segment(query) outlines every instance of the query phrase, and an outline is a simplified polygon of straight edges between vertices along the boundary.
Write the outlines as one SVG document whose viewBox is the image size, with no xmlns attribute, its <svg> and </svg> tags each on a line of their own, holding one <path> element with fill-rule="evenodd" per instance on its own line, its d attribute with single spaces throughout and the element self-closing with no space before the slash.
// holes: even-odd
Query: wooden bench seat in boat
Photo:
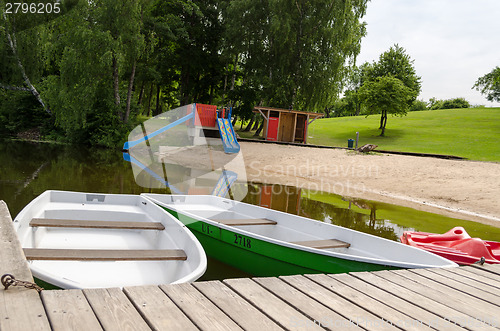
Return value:
<svg viewBox="0 0 500 331">
<path fill-rule="evenodd" d="M 53 249 L 31 248 L 23 248 L 27 260 L 62 260 L 85 261 L 125 261 L 156 260 L 185 260 L 188 259 L 184 250 L 176 249 L 152 250 L 112 250 L 90 249 Z"/>
<path fill-rule="evenodd" d="M 276 221 L 268 220 L 270 219 L 261 218 L 259 219 L 210 219 L 213 221 L 221 223 L 227 225 L 231 226 L 250 225 L 276 225 L 277 223 Z"/>
<path fill-rule="evenodd" d="M 294 244 L 305 246 L 318 249 L 339 248 L 349 248 L 350 244 L 346 242 L 335 239 L 328 239 L 324 240 L 319 240 L 305 241 L 291 242 Z"/>
<path fill-rule="evenodd" d="M 80 228 L 91 228 L 114 229 L 133 229 L 156 230 L 164 230 L 165 228 L 163 224 L 159 222 L 145 222 L 123 221 L 105 221 L 83 220 L 54 219 L 37 218 L 33 218 L 30 222 L 30 227 L 57 227 Z"/>
</svg>

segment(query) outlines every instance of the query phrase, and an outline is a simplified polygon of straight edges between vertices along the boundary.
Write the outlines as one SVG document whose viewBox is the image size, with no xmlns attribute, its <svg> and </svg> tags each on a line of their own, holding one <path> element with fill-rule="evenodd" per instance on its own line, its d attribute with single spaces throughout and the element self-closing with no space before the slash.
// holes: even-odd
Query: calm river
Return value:
<svg viewBox="0 0 500 331">
<path fill-rule="evenodd" d="M 91 149 L 75 146 L 9 141 L 0 141 L 0 199 L 6 202 L 13 217 L 30 201 L 46 190 L 65 190 L 85 192 L 139 194 L 143 192 L 165 193 L 167 191 L 148 189 L 136 184 L 130 163 L 124 160 L 121 151 L 98 149 Z M 293 187 L 263 185 L 259 183 L 240 183 L 248 192 L 243 201 L 248 203 L 266 206 L 275 209 L 350 228 L 396 241 L 405 230 L 412 230 L 443 233 L 456 226 L 463 226 L 471 235 L 494 241 L 500 241 L 500 228 L 419 211 L 413 209 L 382 203 L 349 198 L 327 193 L 315 192 Z M 203 279 L 222 279 L 247 275 L 209 258 L 209 268 Z"/>
</svg>

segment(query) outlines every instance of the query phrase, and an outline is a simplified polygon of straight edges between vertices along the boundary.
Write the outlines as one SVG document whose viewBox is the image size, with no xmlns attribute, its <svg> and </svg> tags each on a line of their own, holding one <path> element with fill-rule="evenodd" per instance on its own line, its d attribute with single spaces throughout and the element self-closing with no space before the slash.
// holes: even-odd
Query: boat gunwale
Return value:
<svg viewBox="0 0 500 331">
<path fill-rule="evenodd" d="M 128 199 L 136 201 L 136 207 L 145 215 L 150 216 L 151 212 L 145 208 L 153 208 L 164 214 L 163 209 L 143 196 L 130 194 L 100 193 L 93 193 L 72 191 L 54 190 L 46 190 L 31 201 L 18 213 L 13 221 L 14 228 L 19 238 L 19 229 L 22 224 L 28 225 L 25 231 L 38 228 L 30 226 L 30 220 L 26 220 L 28 214 L 38 203 L 45 207 L 52 203 L 61 203 L 61 201 L 55 200 L 53 194 L 83 195 L 89 195 L 111 196 Z M 190 231 L 188 227 L 176 218 L 170 215 L 170 217 L 161 218 L 160 222 L 165 228 L 165 230 L 138 230 L 150 233 L 156 232 L 163 233 L 170 237 L 167 233 L 170 228 L 182 229 L 188 246 L 194 245 L 192 252 L 188 255 L 186 260 L 154 261 L 134 261 L 161 264 L 167 263 L 186 264 L 191 256 L 195 254 L 200 263 L 193 264 L 193 268 L 180 278 L 174 280 L 169 284 L 175 284 L 194 281 L 203 276 L 207 268 L 207 258 L 203 247 L 194 234 Z M 43 266 L 39 266 L 40 262 L 48 262 L 47 261 L 28 261 L 29 267 L 34 277 L 42 280 L 50 284 L 63 288 L 82 288 L 79 281 L 60 276 Z M 132 262 L 130 261 L 118 261 L 85 261 L 84 263 L 109 263 Z M 107 231 L 112 232 L 114 229 L 95 229 L 99 231 Z M 20 239 L 23 249 L 25 244 L 21 237 Z M 134 231 L 136 230 L 122 229 L 120 231 Z M 65 261 L 65 263 L 71 263 L 76 261 Z M 71 204 L 77 204 L 74 202 L 67 202 Z M 115 287 L 120 287 L 120 285 L 115 285 Z M 81 260 L 76 262 L 83 263 Z M 113 204 L 119 206 L 122 204 Z M 126 203 L 122 206 L 128 206 Z M 147 207 L 148 204 L 153 207 Z M 47 199 L 44 203 L 43 199 Z"/>
<path fill-rule="evenodd" d="M 175 212 L 180 213 L 197 220 L 223 229 L 229 231 L 268 242 L 276 245 L 330 257 L 344 259 L 357 262 L 374 264 L 402 268 L 447 268 L 456 267 L 457 264 L 442 257 L 438 256 L 433 256 L 448 264 L 442 265 L 436 265 L 408 262 L 355 255 L 315 248 L 296 244 L 250 232 L 235 226 L 229 226 L 192 213 L 188 211 L 172 207 L 176 204 L 172 201 L 172 205 L 168 204 Z M 359 234 L 385 241 L 392 244 L 397 242 L 370 234 L 332 224 L 327 224 L 320 221 L 271 209 L 269 209 L 271 212 L 291 216 L 310 222 L 317 222 L 322 226 L 331 226 L 343 231 L 351 233 Z M 228 203 L 248 205 L 253 208 L 264 208 L 242 202 L 214 196 L 202 196 Z M 161 196 L 165 194 L 143 193 L 142 195 L 154 202 L 158 201 L 160 206 L 168 205 L 154 198 L 156 196 Z M 412 250 L 421 254 L 423 250 L 398 243 L 406 247 L 404 249 Z M 198 195 L 172 195 L 178 197 L 189 197 L 194 199 Z M 356 248 L 351 241 L 351 248 Z M 280 220 L 272 220 L 277 222 L 280 226 Z M 277 225 L 268 225 L 272 227 Z M 434 255 L 436 254 L 428 253 Z"/>
</svg>

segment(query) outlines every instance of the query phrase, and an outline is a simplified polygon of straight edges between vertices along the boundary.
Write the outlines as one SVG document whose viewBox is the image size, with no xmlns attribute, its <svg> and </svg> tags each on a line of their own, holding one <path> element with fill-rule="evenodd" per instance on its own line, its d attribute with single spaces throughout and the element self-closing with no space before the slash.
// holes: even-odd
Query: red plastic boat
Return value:
<svg viewBox="0 0 500 331">
<path fill-rule="evenodd" d="M 500 242 L 487 241 L 476 238 L 471 238 L 463 227 L 456 227 L 443 234 L 439 234 L 420 232 L 405 231 L 400 238 L 401 242 L 408 245 L 420 248 L 441 256 L 462 265 L 468 265 L 476 263 L 487 263 L 496 264 L 500 263 Z"/>
</svg>

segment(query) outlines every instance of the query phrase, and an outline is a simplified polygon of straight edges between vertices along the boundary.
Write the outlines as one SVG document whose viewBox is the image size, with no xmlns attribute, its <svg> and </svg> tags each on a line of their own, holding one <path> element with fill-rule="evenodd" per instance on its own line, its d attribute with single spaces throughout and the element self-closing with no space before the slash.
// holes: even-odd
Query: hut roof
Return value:
<svg viewBox="0 0 500 331">
<path fill-rule="evenodd" d="M 319 118 L 324 116 L 324 114 L 312 112 L 296 111 L 298 110 L 285 109 L 269 107 L 256 106 L 258 107 L 254 107 L 254 112 L 258 112 L 259 110 L 264 111 L 270 110 L 271 111 L 276 111 L 280 112 L 293 113 L 300 114 L 309 115 L 309 117 L 314 117 Z"/>
</svg>

